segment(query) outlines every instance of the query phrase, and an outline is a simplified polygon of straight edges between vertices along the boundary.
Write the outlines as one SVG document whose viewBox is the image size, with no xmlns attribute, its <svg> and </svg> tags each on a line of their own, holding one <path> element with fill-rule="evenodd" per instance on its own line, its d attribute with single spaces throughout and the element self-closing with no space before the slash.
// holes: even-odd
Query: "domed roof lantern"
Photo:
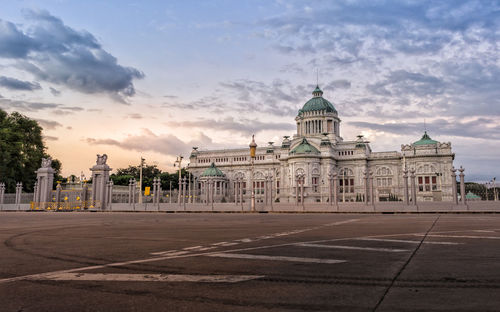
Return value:
<svg viewBox="0 0 500 312">
<path fill-rule="evenodd" d="M 317 84 L 315 89 L 312 93 L 314 97 L 322 97 L 323 93 L 323 91 L 319 88 L 319 84 L 318 86 Z"/>
</svg>

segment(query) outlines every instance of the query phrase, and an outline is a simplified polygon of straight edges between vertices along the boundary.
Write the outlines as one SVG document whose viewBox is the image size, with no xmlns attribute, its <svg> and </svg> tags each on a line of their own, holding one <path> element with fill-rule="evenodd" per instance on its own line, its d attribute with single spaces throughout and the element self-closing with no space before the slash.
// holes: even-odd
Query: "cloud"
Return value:
<svg viewBox="0 0 500 312">
<path fill-rule="evenodd" d="M 38 80 L 66 86 L 71 89 L 87 94 L 104 93 L 119 102 L 126 103 L 126 98 L 135 95 L 135 89 L 132 80 L 144 78 L 144 74 L 135 68 L 122 66 L 118 64 L 116 57 L 105 51 L 93 35 L 85 31 L 78 31 L 64 24 L 62 20 L 43 10 L 24 10 L 25 16 L 30 22 L 30 26 L 26 32 L 12 23 L 0 20 L 0 57 L 17 60 L 16 67 L 35 76 Z"/>
<path fill-rule="evenodd" d="M 141 114 L 137 113 L 132 113 L 130 114 L 129 114 L 125 117 L 128 118 L 135 119 L 140 120 L 138 119 L 143 119 L 143 116 Z"/>
<path fill-rule="evenodd" d="M 0 86 L 12 90 L 32 91 L 41 89 L 40 83 L 36 82 L 32 82 L 24 81 L 9 77 L 4 76 L 0 76 Z"/>
<path fill-rule="evenodd" d="M 429 75 L 425 75 L 421 73 L 409 72 L 405 70 L 397 70 L 389 73 L 385 80 L 372 84 L 368 84 L 367 87 L 372 93 L 384 96 L 402 96 L 415 95 L 421 97 L 434 96 L 442 94 L 445 88 L 445 83 L 440 79 L 434 76 Z"/>
<path fill-rule="evenodd" d="M 298 86 L 287 80 L 276 79 L 269 83 L 247 79 L 239 79 L 234 81 L 220 82 L 220 88 L 215 90 L 212 94 L 201 98 L 191 102 L 184 103 L 180 102 L 172 103 L 165 103 L 163 107 L 173 108 L 173 107 L 186 110 L 198 110 L 202 109 L 210 111 L 212 113 L 221 114 L 230 112 L 243 113 L 253 113 L 257 112 L 278 117 L 288 117 L 295 116 L 302 105 L 311 97 L 308 97 L 314 89 L 315 85 Z"/>
<path fill-rule="evenodd" d="M 218 146 L 212 141 L 212 139 L 200 133 L 197 138 L 186 142 L 171 134 L 166 134 L 158 135 L 147 129 L 143 129 L 141 134 L 128 136 L 122 140 L 108 139 L 101 139 L 89 138 L 85 139 L 85 142 L 92 145 L 103 145 L 116 146 L 126 150 L 133 150 L 141 152 L 156 152 L 164 155 L 175 156 L 180 154 L 185 155 L 189 153 L 193 146 L 201 147 L 205 146 L 210 147 Z"/>
<path fill-rule="evenodd" d="M 261 131 L 270 130 L 284 130 L 282 131 L 294 130 L 296 126 L 292 123 L 264 122 L 254 119 L 249 119 L 243 118 L 239 120 L 236 120 L 232 117 L 227 117 L 219 120 L 202 118 L 194 121 L 175 121 L 167 122 L 166 124 L 174 127 L 195 128 L 217 130 L 241 133 L 245 135 L 255 134 Z"/>
<path fill-rule="evenodd" d="M 14 100 L 6 98 L 0 96 L 0 108 L 11 111 L 12 110 L 23 112 L 30 112 L 49 111 L 53 114 L 60 115 L 65 115 L 72 114 L 78 112 L 85 110 L 81 107 L 71 106 L 65 106 L 61 104 L 51 103 L 47 103 L 35 102 L 20 100 Z"/>
<path fill-rule="evenodd" d="M 60 139 L 57 137 L 44 135 L 43 138 L 50 141 L 56 141 Z"/>
<path fill-rule="evenodd" d="M 14 109 L 20 111 L 32 112 L 36 112 L 42 110 L 57 108 L 61 106 L 61 104 L 48 103 L 32 102 L 20 100 L 13 100 L 1 97 L 0 100 L 0 108 L 6 110 L 10 110 Z"/>
<path fill-rule="evenodd" d="M 449 120 L 440 118 L 431 121 L 426 124 L 429 133 L 444 136 L 456 136 L 460 137 L 496 141 L 500 140 L 500 126 L 499 119 L 491 118 L 479 118 L 467 121 L 463 121 L 459 119 L 453 119 Z M 408 122 L 400 123 L 381 123 L 357 121 L 349 122 L 350 125 L 360 128 L 386 132 L 399 135 L 406 134 L 416 134 L 421 135 L 423 132 L 423 123 Z"/>
<path fill-rule="evenodd" d="M 52 87 L 49 87 L 50 91 L 53 96 L 59 96 L 61 93 L 62 92 Z"/>
<path fill-rule="evenodd" d="M 35 119 L 41 126 L 44 130 L 53 130 L 57 128 L 62 126 L 62 124 L 56 121 L 41 119 Z"/>
</svg>

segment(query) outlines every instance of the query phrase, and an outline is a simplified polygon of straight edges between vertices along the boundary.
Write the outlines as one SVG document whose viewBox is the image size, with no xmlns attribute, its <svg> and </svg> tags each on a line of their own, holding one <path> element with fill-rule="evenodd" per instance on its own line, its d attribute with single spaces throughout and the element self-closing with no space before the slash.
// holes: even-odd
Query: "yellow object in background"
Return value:
<svg viewBox="0 0 500 312">
<path fill-rule="evenodd" d="M 151 195 L 150 194 L 150 187 L 145 187 L 144 195 L 147 196 Z"/>
</svg>

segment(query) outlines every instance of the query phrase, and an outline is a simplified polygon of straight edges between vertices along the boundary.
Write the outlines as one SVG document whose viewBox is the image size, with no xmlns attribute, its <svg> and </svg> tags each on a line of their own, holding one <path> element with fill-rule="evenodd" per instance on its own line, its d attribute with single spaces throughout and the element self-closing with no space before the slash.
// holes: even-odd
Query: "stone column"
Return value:
<svg viewBox="0 0 500 312">
<path fill-rule="evenodd" d="M 369 180 L 370 198 L 370 203 L 373 207 L 374 205 L 375 200 L 374 195 L 374 182 L 373 172 L 369 172 Z"/>
<path fill-rule="evenodd" d="M 456 205 L 458 205 L 457 185 L 456 180 L 456 170 L 453 166 L 450 170 L 451 170 L 452 185 L 453 203 Z"/>
<path fill-rule="evenodd" d="M 214 196 L 216 185 L 212 178 L 211 180 L 210 178 L 209 183 L 209 190 L 211 209 L 213 212 L 214 208 Z"/>
<path fill-rule="evenodd" d="M 112 203 L 113 187 L 113 181 L 111 180 L 110 179 L 107 183 L 107 195 L 106 197 L 107 201 L 106 206 L 111 210 Z"/>
<path fill-rule="evenodd" d="M 209 205 L 209 184 L 207 179 L 204 183 L 205 195 L 205 201 L 206 205 Z"/>
<path fill-rule="evenodd" d="M 304 188 L 305 178 L 306 177 L 302 176 L 301 181 L 301 200 L 303 211 L 305 211 L 305 199 Z"/>
<path fill-rule="evenodd" d="M 37 207 L 39 206 L 36 203 L 36 198 L 38 186 L 38 181 L 35 181 L 34 186 L 33 202 L 34 207 L 32 208 Z"/>
<path fill-rule="evenodd" d="M 188 178 L 188 203 L 192 203 L 192 188 L 191 177 L 192 177 L 190 172 L 189 171 Z"/>
<path fill-rule="evenodd" d="M 264 178 L 264 192 L 265 206 L 269 205 L 268 204 L 268 178 L 266 175 Z"/>
<path fill-rule="evenodd" d="M 332 188 L 333 180 L 332 173 L 330 172 L 329 174 L 328 172 L 329 189 L 328 199 L 329 205 L 333 205 L 332 198 L 333 186 Z"/>
<path fill-rule="evenodd" d="M 97 157 L 96 164 L 90 169 L 92 173 L 92 196 L 93 206 L 103 211 L 106 210 L 107 198 L 106 189 L 107 183 L 109 180 L 109 174 L 112 169 L 106 164 L 107 159 L 107 155 L 103 154 L 102 156 L 98 154 Z"/>
<path fill-rule="evenodd" d="M 196 203 L 197 201 L 199 191 L 198 190 L 198 178 L 196 177 L 195 176 L 193 181 L 194 185 L 194 190 L 193 199 L 193 203 Z"/>
<path fill-rule="evenodd" d="M 464 167 L 463 169 L 461 165 L 460 168 L 457 170 L 461 173 L 459 173 L 460 181 L 461 202 L 462 205 L 466 205 L 466 196 L 465 192 L 464 173 Z"/>
<path fill-rule="evenodd" d="M 410 169 L 411 189 L 412 201 L 412 205 L 417 205 L 416 187 L 415 178 L 416 178 L 415 173 L 415 169 L 413 168 Z"/>
<path fill-rule="evenodd" d="M 295 204 L 298 205 L 299 188 L 299 178 L 297 175 L 296 180 L 296 185 L 295 200 Z"/>
<path fill-rule="evenodd" d="M 334 202 L 335 206 L 338 206 L 338 189 L 339 191 L 338 184 L 338 176 L 337 172 L 334 171 L 332 174 L 333 180 L 333 192 Z"/>
<path fill-rule="evenodd" d="M 234 200 L 236 206 L 238 203 L 238 181 L 237 179 L 233 182 L 234 186 Z"/>
<path fill-rule="evenodd" d="M 133 209 L 135 212 L 136 195 L 137 189 L 136 185 L 137 185 L 136 179 L 134 177 L 132 180 L 132 201 Z"/>
<path fill-rule="evenodd" d="M 241 178 L 239 183 L 240 183 L 239 187 L 240 195 L 240 202 L 242 210 L 243 210 L 243 178 Z"/>
<path fill-rule="evenodd" d="M 184 177 L 182 183 L 182 191 L 183 189 L 182 196 L 182 202 L 184 210 L 186 209 L 186 201 L 187 185 L 187 179 L 188 178 Z"/>
<path fill-rule="evenodd" d="M 85 181 L 82 187 L 82 190 L 80 198 L 81 198 L 82 204 L 82 209 L 87 209 L 87 205 L 88 195 L 87 196 L 88 190 L 88 186 L 86 182 Z"/>
<path fill-rule="evenodd" d="M 60 183 L 58 181 L 56 188 L 55 204 L 55 208 L 56 210 L 60 208 L 61 206 L 61 194 L 62 188 Z"/>
<path fill-rule="evenodd" d="M 19 182 L 16 185 L 15 205 L 16 204 L 18 211 L 20 208 L 21 199 L 22 189 L 22 184 L 23 183 Z"/>
<path fill-rule="evenodd" d="M 156 202 L 158 206 L 159 209 L 160 201 L 160 200 L 162 196 L 162 192 L 161 179 L 159 176 L 157 179 L 157 202 Z"/>
<path fill-rule="evenodd" d="M 52 162 L 52 158 L 42 158 L 41 168 L 36 171 L 37 177 L 37 185 L 35 193 L 35 202 L 39 203 L 40 208 L 45 209 L 51 201 L 51 195 L 53 184 L 55 170 L 51 166 Z"/>
<path fill-rule="evenodd" d="M 369 173 L 367 168 L 365 168 L 365 171 L 363 171 L 364 184 L 365 188 L 365 196 L 364 201 L 366 205 L 369 205 L 369 195 L 370 191 L 369 182 Z"/>
<path fill-rule="evenodd" d="M 132 201 L 133 195 L 132 196 L 133 179 L 129 179 L 128 192 L 128 204 L 131 205 L 132 205 Z"/>
<path fill-rule="evenodd" d="M 273 210 L 273 204 L 274 200 L 273 191 L 273 185 L 274 179 L 273 181 L 273 177 L 271 174 L 270 179 L 270 200 L 271 210 Z"/>
<path fill-rule="evenodd" d="M 0 183 L 0 210 L 3 209 L 4 200 L 5 190 L 5 185 L 4 183 Z"/>
<path fill-rule="evenodd" d="M 408 181 L 408 170 L 405 168 L 403 171 L 404 175 L 403 173 L 404 192 L 404 197 L 405 205 L 409 205 L 409 198 Z"/>
</svg>

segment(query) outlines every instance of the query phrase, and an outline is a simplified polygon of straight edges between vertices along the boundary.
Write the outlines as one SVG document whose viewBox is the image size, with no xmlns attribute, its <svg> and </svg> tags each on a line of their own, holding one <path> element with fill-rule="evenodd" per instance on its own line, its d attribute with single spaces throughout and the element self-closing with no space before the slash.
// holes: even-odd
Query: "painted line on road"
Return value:
<svg viewBox="0 0 500 312">
<path fill-rule="evenodd" d="M 191 282 L 214 283 L 234 283 L 257 279 L 265 276 L 258 275 L 196 275 L 174 274 L 127 274 L 105 273 L 58 273 L 56 274 L 44 274 L 34 277 L 28 279 L 31 280 L 44 280 L 67 281 L 107 281 L 130 282 Z"/>
<path fill-rule="evenodd" d="M 248 259 L 256 260 L 279 261 L 298 262 L 309 263 L 332 264 L 347 262 L 346 260 L 325 259 L 313 258 L 294 257 L 278 256 L 274 256 L 258 255 L 248 254 L 226 253 L 216 253 L 212 254 L 208 254 L 204 256 L 215 257 L 225 258 Z"/>
<path fill-rule="evenodd" d="M 214 243 L 210 245 L 216 246 L 220 246 L 224 244 L 227 244 L 229 242 L 217 242 L 219 243 Z"/>
<path fill-rule="evenodd" d="M 354 240 L 371 241 L 389 242 L 402 243 L 418 244 L 421 242 L 419 241 L 408 240 L 388 239 L 387 239 L 367 238 L 358 238 Z M 462 244 L 464 243 L 450 242 L 441 242 L 427 241 L 422 242 L 425 244 L 448 245 L 457 245 Z"/>
<path fill-rule="evenodd" d="M 297 243 L 296 246 L 308 247 L 319 248 L 343 249 L 348 250 L 357 250 L 370 251 L 391 252 L 406 252 L 411 250 L 405 249 L 381 248 L 367 247 L 350 246 L 336 245 L 334 245 L 314 244 L 310 243 Z"/>
<path fill-rule="evenodd" d="M 237 245 L 240 243 L 233 242 L 229 242 L 227 243 L 222 244 L 219 246 L 225 247 Z"/>
<path fill-rule="evenodd" d="M 167 260 L 200 256 L 204 256 L 217 253 L 218 252 L 207 252 L 203 253 L 191 253 L 179 255 L 168 255 L 128 261 L 91 265 L 93 266 L 80 267 L 71 269 L 25 275 L 1 279 L 0 280 L 0 284 L 25 280 L 46 274 L 68 273 L 85 271 L 105 268 L 122 266 L 134 264 L 139 264 Z M 296 243 L 283 243 L 281 244 L 275 244 L 264 246 L 259 246 L 243 248 L 239 248 L 226 251 L 229 252 L 236 252 L 272 248 L 290 246 L 294 245 Z M 324 225 L 319 227 L 311 228 L 308 230 L 317 229 L 326 226 L 338 225 L 357 221 L 361 219 L 351 219 Z M 309 241 L 309 243 L 315 243 L 337 241 L 342 241 L 348 239 L 354 239 L 360 237 L 353 237 L 349 238 L 344 238 Z M 372 237 L 402 236 L 403 235 L 414 235 L 420 233 L 403 233 L 399 234 L 392 234 L 376 235 Z M 239 243 L 229 243 L 221 246 L 227 246 L 236 245 Z"/>
<path fill-rule="evenodd" d="M 203 248 L 203 246 L 194 246 L 192 247 L 188 247 L 182 249 L 184 250 L 196 250 L 200 248 Z"/>
<path fill-rule="evenodd" d="M 429 237 L 436 237 L 455 238 L 460 238 L 479 239 L 499 239 L 500 241 L 500 237 L 490 236 L 477 236 L 459 235 L 448 235 L 434 234 L 430 234 L 426 236 Z M 414 234 L 414 236 L 425 236 L 422 234 Z"/>
<path fill-rule="evenodd" d="M 172 252 L 159 252 L 151 253 L 151 255 L 160 256 L 175 256 L 188 254 L 190 251 L 176 251 Z"/>
<path fill-rule="evenodd" d="M 496 231 L 490 230 L 474 230 L 474 232 L 487 233 L 496 233 Z"/>
</svg>

